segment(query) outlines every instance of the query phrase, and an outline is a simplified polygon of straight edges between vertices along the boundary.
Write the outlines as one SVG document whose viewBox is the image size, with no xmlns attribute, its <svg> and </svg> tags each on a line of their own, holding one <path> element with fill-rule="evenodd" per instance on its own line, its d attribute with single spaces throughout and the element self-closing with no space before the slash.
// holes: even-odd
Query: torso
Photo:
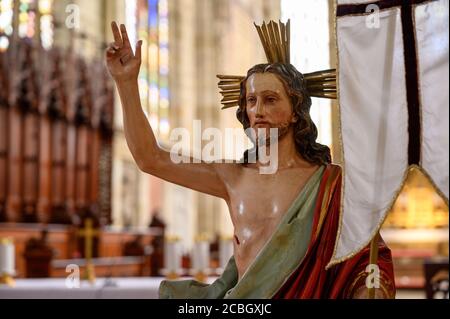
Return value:
<svg viewBox="0 0 450 319">
<path fill-rule="evenodd" d="M 272 175 L 261 175 L 258 169 L 244 166 L 237 170 L 229 189 L 229 198 L 228 205 L 235 232 L 234 241 L 234 255 L 240 279 L 255 259 L 260 251 L 276 229 L 284 215 L 312 175 L 320 168 L 315 165 L 307 165 L 309 166 L 284 169 Z"/>
</svg>

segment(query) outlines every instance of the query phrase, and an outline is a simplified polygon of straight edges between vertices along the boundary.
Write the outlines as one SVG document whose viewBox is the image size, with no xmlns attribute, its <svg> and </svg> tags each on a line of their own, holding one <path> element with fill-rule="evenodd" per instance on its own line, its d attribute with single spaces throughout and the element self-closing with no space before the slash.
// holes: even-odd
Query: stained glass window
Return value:
<svg viewBox="0 0 450 319">
<path fill-rule="evenodd" d="M 35 36 L 37 29 L 36 23 L 40 23 L 40 31 L 41 41 L 44 48 L 50 48 L 53 43 L 53 19 L 52 10 L 53 0 L 19 0 L 18 21 L 18 33 L 19 37 L 23 38 L 27 37 L 32 38 Z M 9 45 L 9 38 L 13 32 L 13 12 L 14 0 L 0 0 L 0 50 L 6 50 Z"/>
<path fill-rule="evenodd" d="M 142 57 L 142 65 L 139 80 L 139 86 L 143 107 L 149 118 L 152 127 L 159 137 L 163 139 L 167 138 L 170 129 L 169 122 L 169 85 L 168 81 L 169 71 L 169 33 L 168 0 L 138 0 L 136 1 L 127 1 L 127 24 L 129 29 L 138 36 L 133 39 L 130 33 L 130 38 L 134 43 L 139 39 L 143 40 Z"/>
<path fill-rule="evenodd" d="M 160 92 L 159 99 L 159 125 L 160 133 L 164 136 L 168 136 L 170 128 L 169 121 L 169 45 L 168 47 L 169 39 L 169 30 L 168 7 L 168 0 L 159 0 L 159 26 L 158 30 L 159 34 L 159 88 Z"/>
<path fill-rule="evenodd" d="M 51 47 L 53 44 L 54 31 L 53 30 L 53 17 L 52 12 L 53 0 L 39 0 L 40 21 L 41 37 L 42 46 L 47 49 Z"/>
<path fill-rule="evenodd" d="M 13 31 L 12 25 L 13 13 L 13 0 L 1 0 L 0 3 L 0 50 L 5 51 L 9 45 L 9 41 L 7 37 L 12 35 Z"/>
</svg>

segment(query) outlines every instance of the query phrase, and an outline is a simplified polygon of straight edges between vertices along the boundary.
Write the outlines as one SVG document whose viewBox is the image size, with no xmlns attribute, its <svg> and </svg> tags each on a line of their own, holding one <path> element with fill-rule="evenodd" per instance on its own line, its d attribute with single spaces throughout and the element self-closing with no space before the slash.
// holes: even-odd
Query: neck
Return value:
<svg viewBox="0 0 450 319">
<path fill-rule="evenodd" d="M 293 129 L 291 127 L 288 132 L 283 136 L 280 137 L 278 141 L 278 168 L 281 169 L 303 166 L 307 163 L 297 151 L 296 148 L 294 137 Z"/>
<path fill-rule="evenodd" d="M 278 149 L 278 170 L 291 168 L 306 167 L 310 167 L 315 165 L 308 162 L 297 152 L 294 138 L 294 134 L 292 126 L 286 133 L 279 137 L 277 145 Z M 257 166 L 262 165 L 258 162 Z"/>
<path fill-rule="evenodd" d="M 295 144 L 294 135 L 294 131 L 292 127 L 286 133 L 279 137 L 277 145 L 278 151 L 278 170 L 293 168 L 298 168 L 300 167 L 305 168 L 309 168 L 316 165 L 305 160 L 297 151 Z M 257 161 L 255 166 L 257 167 L 266 166 Z"/>
</svg>

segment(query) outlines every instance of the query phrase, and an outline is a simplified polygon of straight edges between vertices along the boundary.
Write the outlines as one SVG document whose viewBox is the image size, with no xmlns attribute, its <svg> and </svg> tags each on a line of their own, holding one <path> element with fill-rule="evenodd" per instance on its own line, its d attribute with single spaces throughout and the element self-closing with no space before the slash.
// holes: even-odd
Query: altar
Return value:
<svg viewBox="0 0 450 319">
<path fill-rule="evenodd" d="M 164 280 L 164 277 L 137 277 L 135 278 L 98 278 L 93 285 L 85 281 L 81 281 L 80 288 L 68 288 L 65 279 L 58 278 L 40 279 L 17 279 L 14 288 L 0 285 L 0 299 L 158 299 L 158 291 L 160 283 Z M 207 281 L 211 283 L 216 279 L 211 277 Z"/>
</svg>

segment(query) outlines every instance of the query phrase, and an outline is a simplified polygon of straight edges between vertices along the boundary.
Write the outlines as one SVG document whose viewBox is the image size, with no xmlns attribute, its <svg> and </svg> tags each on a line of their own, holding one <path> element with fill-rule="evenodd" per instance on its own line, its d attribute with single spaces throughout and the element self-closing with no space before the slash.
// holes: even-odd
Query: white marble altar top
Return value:
<svg viewBox="0 0 450 319">
<path fill-rule="evenodd" d="M 150 277 L 140 277 L 138 278 L 115 278 L 111 279 L 99 278 L 98 277 L 94 285 L 82 281 L 79 288 L 70 288 L 66 287 L 66 279 L 18 279 L 14 288 L 0 285 L 0 299 L 157 299 L 159 286 L 161 282 L 165 278 L 161 277 L 148 278 Z M 214 281 L 214 278 L 210 278 L 209 282 Z"/>
</svg>

